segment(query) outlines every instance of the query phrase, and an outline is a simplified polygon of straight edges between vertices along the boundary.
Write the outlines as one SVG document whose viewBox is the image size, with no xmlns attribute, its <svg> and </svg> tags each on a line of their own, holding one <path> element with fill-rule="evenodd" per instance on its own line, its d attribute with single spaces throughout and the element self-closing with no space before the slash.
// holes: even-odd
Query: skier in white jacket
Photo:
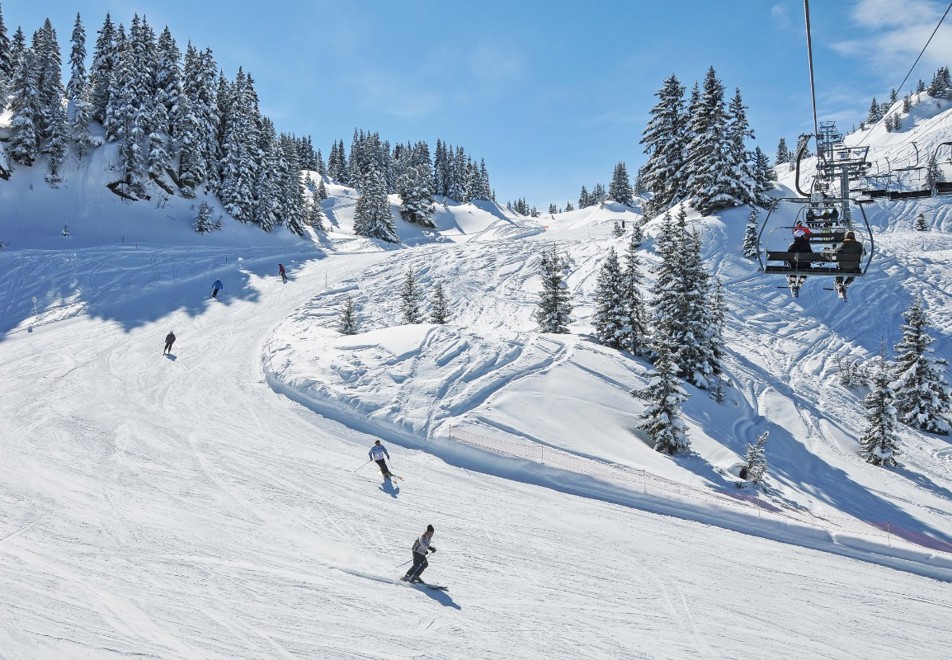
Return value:
<svg viewBox="0 0 952 660">
<path fill-rule="evenodd" d="M 389 478 L 393 476 L 388 467 L 384 459 L 388 459 L 390 458 L 386 448 L 381 444 L 380 440 L 376 440 L 374 445 L 369 452 L 369 457 L 376 462 L 385 478 Z"/>
<path fill-rule="evenodd" d="M 428 567 L 427 552 L 436 553 L 436 548 L 430 544 L 435 530 L 432 525 L 428 525 L 426 531 L 414 543 L 412 547 L 413 565 L 401 580 L 420 583 L 423 582 L 419 575 Z"/>
</svg>

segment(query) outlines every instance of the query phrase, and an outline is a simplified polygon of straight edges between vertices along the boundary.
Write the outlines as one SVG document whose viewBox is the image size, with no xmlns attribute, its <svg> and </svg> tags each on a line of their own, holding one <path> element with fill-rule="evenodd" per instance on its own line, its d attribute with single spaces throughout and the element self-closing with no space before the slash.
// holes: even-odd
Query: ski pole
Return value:
<svg viewBox="0 0 952 660">
<path fill-rule="evenodd" d="M 373 460 L 371 459 L 353 471 L 356 472 L 368 464 Z"/>
</svg>

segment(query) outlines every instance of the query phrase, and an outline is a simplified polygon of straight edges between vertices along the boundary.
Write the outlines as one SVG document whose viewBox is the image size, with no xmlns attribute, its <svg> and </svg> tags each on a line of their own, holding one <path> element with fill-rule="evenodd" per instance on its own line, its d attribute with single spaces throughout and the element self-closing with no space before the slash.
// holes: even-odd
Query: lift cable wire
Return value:
<svg viewBox="0 0 952 660">
<path fill-rule="evenodd" d="M 814 135 L 818 137 L 819 133 L 817 115 L 815 86 L 814 79 L 814 71 L 812 49 L 812 43 L 810 19 L 809 4 L 809 0 L 804 0 L 805 23 L 810 84 L 812 105 L 814 129 Z"/>
</svg>

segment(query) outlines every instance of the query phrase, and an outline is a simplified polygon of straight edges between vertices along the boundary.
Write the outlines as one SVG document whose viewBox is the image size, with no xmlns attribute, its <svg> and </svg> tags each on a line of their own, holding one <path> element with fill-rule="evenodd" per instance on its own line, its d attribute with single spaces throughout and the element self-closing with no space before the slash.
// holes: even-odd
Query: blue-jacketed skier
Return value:
<svg viewBox="0 0 952 660">
<path fill-rule="evenodd" d="M 376 462 L 385 478 L 389 478 L 393 476 L 388 467 L 385 460 L 390 458 L 387 449 L 381 444 L 380 440 L 376 440 L 369 452 L 369 457 Z"/>
<path fill-rule="evenodd" d="M 216 299 L 219 291 L 219 290 L 223 289 L 223 285 L 220 280 L 216 279 L 215 283 L 214 281 L 211 297 Z"/>
<path fill-rule="evenodd" d="M 413 565 L 401 580 L 418 583 L 422 583 L 421 574 L 428 566 L 427 555 L 428 552 L 436 553 L 436 548 L 430 544 L 435 530 L 432 525 L 428 525 L 425 532 L 414 543 L 412 547 Z"/>
</svg>

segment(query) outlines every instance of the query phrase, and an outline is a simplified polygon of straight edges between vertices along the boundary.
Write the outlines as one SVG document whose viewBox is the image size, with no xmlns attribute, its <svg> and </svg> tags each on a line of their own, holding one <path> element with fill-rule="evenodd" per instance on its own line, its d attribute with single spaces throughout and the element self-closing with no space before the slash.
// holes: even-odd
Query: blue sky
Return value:
<svg viewBox="0 0 952 660">
<path fill-rule="evenodd" d="M 332 141 L 343 138 L 348 147 L 355 127 L 378 132 L 392 143 L 426 139 L 433 148 L 437 138 L 464 147 L 474 159 L 484 158 L 499 202 L 523 198 L 545 211 L 550 203 L 576 202 L 582 185 L 609 184 L 615 162 L 624 161 L 632 175 L 645 159 L 639 141 L 662 80 L 673 72 L 689 89 L 712 64 L 730 93 L 740 87 L 759 146 L 772 158 L 780 136 L 790 141 L 812 128 L 802 0 L 682 0 L 678 2 L 527 0 L 403 0 L 281 0 L 247 3 L 212 0 L 43 0 L 0 0 L 0 6 L 9 35 L 20 25 L 29 38 L 48 16 L 57 32 L 66 59 L 76 12 L 86 26 L 89 55 L 106 13 L 128 27 L 134 13 L 145 15 L 157 33 L 167 24 L 182 50 L 187 42 L 212 49 L 219 66 L 232 78 L 240 65 L 254 77 L 263 110 L 281 131 L 310 136 L 326 157 Z M 900 83 L 948 5 L 944 0 L 813 0 L 811 8 L 819 115 L 847 131 L 864 116 L 873 95 L 882 100 Z M 909 90 L 920 77 L 928 83 L 938 65 L 952 65 L 952 20 L 947 19 L 905 87 Z"/>
</svg>

